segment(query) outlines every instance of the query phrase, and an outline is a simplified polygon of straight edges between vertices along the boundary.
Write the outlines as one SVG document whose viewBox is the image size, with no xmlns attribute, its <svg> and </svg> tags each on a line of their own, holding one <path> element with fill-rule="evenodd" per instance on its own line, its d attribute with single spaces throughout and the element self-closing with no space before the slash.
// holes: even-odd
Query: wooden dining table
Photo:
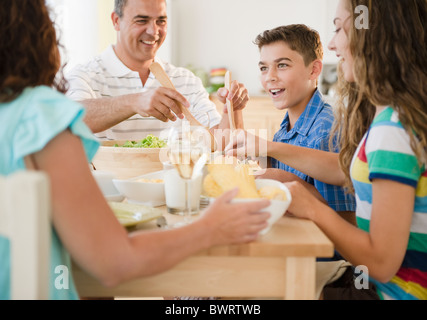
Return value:
<svg viewBox="0 0 427 320">
<path fill-rule="evenodd" d="M 254 241 L 246 244 L 219 246 L 198 253 L 186 259 L 167 271 L 156 275 L 132 280 L 112 288 L 106 288 L 76 265 L 73 266 L 73 274 L 76 286 L 81 297 L 120 297 L 124 298 L 190 296 L 201 297 L 220 297 L 224 299 L 249 298 L 265 298 L 295 300 L 311 300 L 316 298 L 315 293 L 316 257 L 332 257 L 334 249 L 333 244 L 312 221 L 285 216 L 275 223 L 270 232 Z M 164 217 L 169 224 L 183 217 L 168 214 L 165 207 L 160 207 L 164 212 Z M 155 220 L 137 227 L 141 229 L 159 228 Z"/>
</svg>

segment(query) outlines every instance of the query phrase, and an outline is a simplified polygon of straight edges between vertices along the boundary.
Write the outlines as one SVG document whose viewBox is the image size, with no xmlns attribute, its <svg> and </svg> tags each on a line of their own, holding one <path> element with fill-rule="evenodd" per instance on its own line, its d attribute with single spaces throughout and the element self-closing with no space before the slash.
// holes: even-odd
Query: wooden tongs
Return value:
<svg viewBox="0 0 427 320">
<path fill-rule="evenodd" d="M 231 133 L 233 133 L 236 129 L 234 118 L 234 111 L 233 102 L 228 99 L 226 99 L 226 103 L 229 121 L 229 122 Z M 227 71 L 225 77 L 225 82 L 224 80 L 225 86 L 225 87 L 230 93 L 231 88 L 231 84 L 232 80 L 231 73 L 230 71 Z"/>
<path fill-rule="evenodd" d="M 150 70 L 163 87 L 176 90 L 172 82 L 160 64 L 154 61 L 149 68 Z M 203 127 L 208 131 L 211 136 L 211 150 L 213 153 L 216 149 L 216 144 L 215 139 L 213 135 L 209 130 L 209 129 L 204 126 L 199 122 L 194 117 L 189 110 L 177 101 L 175 101 L 178 105 L 185 117 L 189 122 L 191 126 L 199 126 Z"/>
</svg>

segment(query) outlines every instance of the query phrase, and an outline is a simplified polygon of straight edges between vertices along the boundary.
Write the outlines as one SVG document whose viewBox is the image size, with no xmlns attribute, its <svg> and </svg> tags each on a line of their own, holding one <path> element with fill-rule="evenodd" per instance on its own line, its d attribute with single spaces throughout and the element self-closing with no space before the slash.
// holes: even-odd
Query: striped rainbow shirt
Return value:
<svg viewBox="0 0 427 320">
<path fill-rule="evenodd" d="M 425 163 L 421 168 L 410 146 L 409 137 L 399 120 L 398 115 L 392 108 L 388 107 L 375 118 L 368 132 L 362 140 L 357 150 L 351 166 L 351 175 L 356 195 L 357 206 L 356 211 L 358 226 L 365 231 L 369 231 L 372 209 L 372 179 L 378 178 L 391 180 L 412 186 L 417 190 L 408 246 L 402 265 L 396 275 L 387 283 L 381 283 L 371 278 L 378 289 L 380 296 L 385 299 L 400 299 L 404 300 L 417 299 L 427 299 L 427 173 Z"/>
</svg>

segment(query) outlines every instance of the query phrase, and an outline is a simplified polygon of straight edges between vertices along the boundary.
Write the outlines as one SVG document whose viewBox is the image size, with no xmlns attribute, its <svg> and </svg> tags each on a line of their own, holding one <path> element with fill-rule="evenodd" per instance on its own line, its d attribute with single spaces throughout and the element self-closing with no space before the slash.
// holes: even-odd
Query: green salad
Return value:
<svg viewBox="0 0 427 320">
<path fill-rule="evenodd" d="M 138 141 L 127 141 L 122 145 L 115 144 L 114 147 L 133 148 L 163 148 L 167 145 L 165 141 L 153 135 L 148 135 L 145 139 Z"/>
</svg>

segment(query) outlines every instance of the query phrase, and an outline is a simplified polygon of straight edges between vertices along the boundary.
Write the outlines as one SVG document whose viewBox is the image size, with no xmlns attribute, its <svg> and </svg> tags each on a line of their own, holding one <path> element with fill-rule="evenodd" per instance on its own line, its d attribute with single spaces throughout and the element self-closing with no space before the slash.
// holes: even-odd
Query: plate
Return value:
<svg viewBox="0 0 427 320">
<path fill-rule="evenodd" d="M 130 227 L 135 226 L 141 223 L 145 223 L 163 216 L 163 212 L 159 209 L 144 205 L 130 204 L 132 203 L 116 202 L 112 201 L 108 202 L 120 224 L 125 227 Z"/>
<path fill-rule="evenodd" d="M 115 194 L 112 194 L 103 196 L 105 197 L 107 201 L 115 202 L 119 202 L 124 200 L 125 199 L 124 195 L 123 195 L 119 193 Z"/>
<path fill-rule="evenodd" d="M 124 195 L 119 192 L 114 185 L 112 180 L 114 179 L 114 174 L 110 172 L 95 170 L 96 171 L 92 171 L 92 173 L 98 185 L 107 201 L 114 201 L 119 202 L 124 200 Z"/>
</svg>

